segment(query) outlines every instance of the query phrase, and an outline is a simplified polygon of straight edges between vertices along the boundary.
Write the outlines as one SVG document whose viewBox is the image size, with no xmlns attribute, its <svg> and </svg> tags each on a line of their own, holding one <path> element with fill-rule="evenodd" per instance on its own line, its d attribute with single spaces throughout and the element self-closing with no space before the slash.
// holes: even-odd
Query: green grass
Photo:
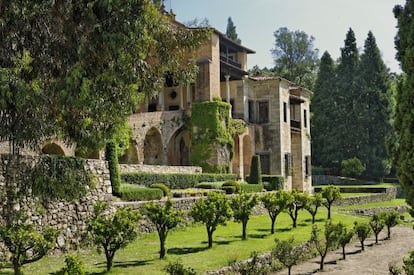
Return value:
<svg viewBox="0 0 414 275">
<path fill-rule="evenodd" d="M 405 199 L 395 199 L 388 201 L 374 202 L 365 204 L 351 205 L 338 206 L 339 209 L 344 209 L 348 210 L 359 209 L 374 208 L 383 207 L 387 207 L 402 206 L 407 205 L 405 201 Z"/>
<path fill-rule="evenodd" d="M 371 195 L 373 193 L 341 193 L 342 198 L 354 197 L 365 196 Z"/>
<path fill-rule="evenodd" d="M 344 187 L 344 188 L 348 187 L 353 188 L 373 188 L 390 187 L 394 187 L 399 186 L 399 184 L 387 183 L 380 183 L 376 184 L 349 184 L 333 185 L 339 187 Z M 317 187 L 321 188 L 329 186 L 330 185 L 315 185 L 312 187 Z"/>
<path fill-rule="evenodd" d="M 305 211 L 300 211 L 297 228 L 291 229 L 291 218 L 285 213 L 281 213 L 276 222 L 276 231 L 275 235 L 270 235 L 270 220 L 268 215 L 253 216 L 248 224 L 248 240 L 241 241 L 241 224 L 230 222 L 225 226 L 219 226 L 213 237 L 214 243 L 212 249 L 207 249 L 207 234 L 203 225 L 187 227 L 172 231 L 167 238 L 167 248 L 168 252 L 166 260 L 160 260 L 158 252 L 159 248 L 158 236 L 154 233 L 144 235 L 124 249 L 118 251 L 115 256 L 113 269 L 108 274 L 166 274 L 163 270 L 167 263 L 180 258 L 185 266 L 190 266 L 200 273 L 209 270 L 214 270 L 227 265 L 229 261 L 247 259 L 254 250 L 263 253 L 272 250 L 275 238 L 288 238 L 293 235 L 296 241 L 301 242 L 310 239 L 311 225 L 311 216 Z M 64 256 L 48 256 L 37 262 L 28 265 L 23 268 L 24 274 L 49 274 L 57 271 L 63 266 Z M 95 250 L 88 250 L 79 254 L 86 266 L 87 274 L 105 274 L 105 256 L 97 254 Z M 333 221 L 347 223 L 350 227 L 355 220 L 367 219 L 337 212 L 333 212 Z M 326 208 L 320 208 L 316 222 L 322 226 L 327 216 Z M 11 270 L 2 269 L 0 273 L 5 272 L 12 275 Z"/>
</svg>

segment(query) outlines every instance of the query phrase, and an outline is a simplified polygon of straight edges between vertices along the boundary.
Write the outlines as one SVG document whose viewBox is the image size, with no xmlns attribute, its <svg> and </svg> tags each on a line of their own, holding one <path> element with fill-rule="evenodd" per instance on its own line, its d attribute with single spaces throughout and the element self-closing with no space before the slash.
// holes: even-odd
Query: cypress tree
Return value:
<svg viewBox="0 0 414 275">
<path fill-rule="evenodd" d="M 236 27 L 233 22 L 231 17 L 228 17 L 228 19 L 226 31 L 226 36 L 233 41 L 238 44 L 241 44 L 241 40 L 238 37 L 238 35 L 236 31 Z"/>
<path fill-rule="evenodd" d="M 414 107 L 414 63 L 411 61 L 414 60 L 414 42 L 412 38 L 414 35 L 414 0 L 407 0 L 404 7 L 399 5 L 394 8 L 394 14 L 397 20 L 398 32 L 395 41 L 397 52 L 397 58 L 401 65 L 402 70 L 406 73 L 406 79 L 399 87 L 397 98 L 397 106 L 394 125 L 397 143 L 394 146 L 394 160 L 398 170 L 398 178 L 405 191 L 407 203 L 412 207 L 414 206 L 414 165 L 414 155 L 413 151 L 414 145 L 414 117 L 413 113 Z"/>
<path fill-rule="evenodd" d="M 260 159 L 258 155 L 253 155 L 251 161 L 251 166 L 249 178 L 248 182 L 251 184 L 256 184 L 261 183 L 261 166 Z"/>
<path fill-rule="evenodd" d="M 389 86 L 389 76 L 387 68 L 383 61 L 374 36 L 370 30 L 365 41 L 364 49 L 360 61 L 358 86 L 360 84 L 360 91 L 359 96 L 356 101 L 356 108 L 359 113 L 358 119 L 360 147 L 357 157 L 366 165 L 366 174 L 373 176 L 382 177 L 390 172 L 390 164 L 385 144 L 387 137 L 391 134 L 390 115 L 390 102 L 387 93 Z"/>
<path fill-rule="evenodd" d="M 121 180 L 120 175 L 118 158 L 116 146 L 115 142 L 111 141 L 106 144 L 106 159 L 108 162 L 110 177 L 112 188 L 112 192 L 115 196 L 120 194 L 120 188 Z"/>
<path fill-rule="evenodd" d="M 313 90 L 314 94 L 311 103 L 311 109 L 313 114 L 311 122 L 312 144 L 312 163 L 317 166 L 330 167 L 332 160 L 332 152 L 336 149 L 330 135 L 325 134 L 330 133 L 335 130 L 335 126 L 332 120 L 332 115 L 335 111 L 335 99 L 332 95 L 334 88 L 335 71 L 334 62 L 327 50 L 323 55 L 321 59 L 316 81 L 315 86 Z"/>
</svg>

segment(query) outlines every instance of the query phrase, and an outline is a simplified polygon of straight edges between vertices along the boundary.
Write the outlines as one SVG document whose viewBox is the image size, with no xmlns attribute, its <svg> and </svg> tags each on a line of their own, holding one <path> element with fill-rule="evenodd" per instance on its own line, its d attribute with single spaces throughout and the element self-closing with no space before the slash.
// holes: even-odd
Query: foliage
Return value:
<svg viewBox="0 0 414 275">
<path fill-rule="evenodd" d="M 233 22 L 231 17 L 228 17 L 226 31 L 226 35 L 229 39 L 238 44 L 241 44 L 241 40 L 239 39 L 236 31 L 236 27 Z"/>
<path fill-rule="evenodd" d="M 276 258 L 279 262 L 281 262 L 284 266 L 288 268 L 288 274 L 290 275 L 292 267 L 298 263 L 303 258 L 304 254 L 303 248 L 299 245 L 295 245 L 295 242 L 293 236 L 289 239 L 285 240 L 275 239 L 275 247 L 272 251 L 272 257 Z"/>
<path fill-rule="evenodd" d="M 257 251 L 253 251 L 251 254 L 251 259 L 243 263 L 237 265 L 235 269 L 236 269 L 238 274 L 243 275 L 265 275 L 269 274 L 270 270 L 270 266 L 266 264 L 259 261 L 259 255 Z"/>
<path fill-rule="evenodd" d="M 294 199 L 291 193 L 287 191 L 281 190 L 275 193 L 266 193 L 263 197 L 262 195 L 261 200 L 264 206 L 267 210 L 270 218 L 271 220 L 271 234 L 274 234 L 274 228 L 277 216 L 283 211 L 288 208 L 288 206 L 292 204 Z"/>
<path fill-rule="evenodd" d="M 230 134 L 233 136 L 240 135 L 244 133 L 245 132 L 247 128 L 247 124 L 244 120 L 240 119 L 232 119 L 231 117 L 229 126 Z"/>
<path fill-rule="evenodd" d="M 391 228 L 395 226 L 400 222 L 400 217 L 399 219 L 400 214 L 398 212 L 394 211 L 389 211 L 391 212 L 385 212 L 381 213 L 381 216 L 384 221 L 384 222 L 387 227 L 387 239 L 391 239 Z"/>
<path fill-rule="evenodd" d="M 355 157 L 341 161 L 341 175 L 347 177 L 359 177 L 366 169 L 364 165 L 362 164 L 361 160 Z"/>
<path fill-rule="evenodd" d="M 76 255 L 72 255 L 70 254 L 65 256 L 65 265 L 59 273 L 59 274 L 64 275 L 84 275 L 85 273 L 85 267 L 83 263 L 80 258 Z"/>
<path fill-rule="evenodd" d="M 373 214 L 370 221 L 369 222 L 371 229 L 375 236 L 375 243 L 378 244 L 378 236 L 380 232 L 381 232 L 385 225 L 383 218 L 383 216 L 379 214 Z"/>
<path fill-rule="evenodd" d="M 336 186 L 330 185 L 330 186 L 322 188 L 322 190 L 321 192 L 322 196 L 326 201 L 325 205 L 328 210 L 328 219 L 331 219 L 331 210 L 332 204 L 336 201 L 341 199 L 341 197 L 340 188 Z"/>
<path fill-rule="evenodd" d="M 16 109 L 10 102 L 22 97 L 24 93 L 30 95 L 24 101 L 17 100 L 19 112 L 14 118 L 20 117 L 27 129 L 23 129 L 19 142 L 29 143 L 43 139 L 43 135 L 51 136 L 50 132 L 76 142 L 79 146 L 96 149 L 102 148 L 107 141 L 113 137 L 119 126 L 125 123 L 125 119 L 134 109 L 139 101 L 156 94 L 162 88 L 165 72 L 177 71 L 175 78 L 181 83 L 187 83 L 195 78 L 197 71 L 195 60 L 189 59 L 188 54 L 198 48 L 206 38 L 207 30 L 200 29 L 194 30 L 178 27 L 172 21 L 171 17 L 161 13 L 159 9 L 149 1 L 73 1 L 4 2 L 0 11 L 1 24 L 0 29 L 1 36 L 0 57 L 1 69 L 18 71 L 19 65 L 13 64 L 13 60 L 22 56 L 26 50 L 32 58 L 30 72 L 25 72 L 21 75 L 14 73 L 16 85 L 11 85 L 5 76 L 0 85 L 2 91 L 10 95 L 2 98 L 2 119 L 0 135 L 3 140 L 11 137 L 2 134 L 12 130 L 11 124 L 3 123 Z M 19 85 L 22 92 L 17 98 L 11 98 Z M 30 114 L 31 120 L 23 119 Z"/>
<path fill-rule="evenodd" d="M 238 181 L 232 180 L 228 180 L 226 181 L 222 184 L 222 188 L 225 187 L 234 187 L 234 191 L 236 191 L 233 193 L 240 193 L 241 189 L 240 183 L 236 182 Z"/>
<path fill-rule="evenodd" d="M 400 63 L 401 68 L 406 75 L 405 80 L 399 83 L 398 88 L 396 110 L 394 121 L 395 139 L 393 154 L 394 163 L 398 168 L 398 178 L 405 192 L 408 205 L 412 208 L 414 207 L 414 177 L 413 164 L 414 156 L 411 151 L 414 145 L 413 131 L 414 119 L 412 112 L 414 108 L 414 102 L 410 99 L 413 97 L 414 85 L 414 67 L 412 62 L 414 53 L 413 49 L 414 45 L 412 38 L 412 32 L 414 24 L 413 17 L 414 4 L 412 0 L 407 0 L 405 6 L 397 5 L 394 9 L 394 15 L 397 20 L 397 24 L 398 32 L 395 39 L 395 44 L 397 51 L 396 57 Z M 411 208 L 411 214 L 414 214 Z"/>
<path fill-rule="evenodd" d="M 354 225 L 354 230 L 361 244 L 361 250 L 364 251 L 364 242 L 371 232 L 371 229 L 369 224 L 364 222 L 359 222 L 361 223 L 355 222 Z"/>
<path fill-rule="evenodd" d="M 179 259 L 174 262 L 170 262 L 165 268 L 165 270 L 168 274 L 173 275 L 196 275 L 196 273 L 194 269 L 190 267 L 185 267 Z"/>
<path fill-rule="evenodd" d="M 263 184 L 257 184 L 241 183 L 240 186 L 242 191 L 244 192 L 251 193 L 258 192 L 262 192 L 264 187 Z"/>
<path fill-rule="evenodd" d="M 120 194 L 121 183 L 120 170 L 116 145 L 115 142 L 111 141 L 106 144 L 106 149 L 105 156 L 108 163 L 109 168 L 112 191 L 113 194 L 119 196 Z"/>
<path fill-rule="evenodd" d="M 235 186 L 222 186 L 221 189 L 227 194 L 233 194 L 237 193 L 236 188 Z"/>
<path fill-rule="evenodd" d="M 351 241 L 355 233 L 353 229 L 348 229 L 345 224 L 344 224 L 341 222 L 339 222 L 337 226 L 338 234 L 338 242 L 341 247 L 342 247 L 342 252 L 343 258 L 345 261 L 346 257 L 345 248 L 347 244 Z"/>
<path fill-rule="evenodd" d="M 306 209 L 312 216 L 312 224 L 316 223 L 315 222 L 315 217 L 317 213 L 319 207 L 323 205 L 323 198 L 321 194 L 320 193 L 316 193 L 312 196 L 309 196 L 308 198 L 308 202 L 305 207 L 305 211 Z"/>
<path fill-rule="evenodd" d="M 182 211 L 176 210 L 172 208 L 172 204 L 170 200 L 167 200 L 164 207 L 157 203 L 145 204 L 146 214 L 149 219 L 156 227 L 158 234 L 160 242 L 160 259 L 164 258 L 166 253 L 165 246 L 166 239 L 170 230 L 176 227 L 179 223 L 183 221 L 183 215 Z"/>
<path fill-rule="evenodd" d="M 258 201 L 258 196 L 249 194 L 244 192 L 236 196 L 231 199 L 231 207 L 233 211 L 233 216 L 235 221 L 237 222 L 241 222 L 242 224 L 242 238 L 243 240 L 247 239 L 247 235 L 246 231 L 248 222 L 252 213 L 254 207 L 257 205 Z"/>
<path fill-rule="evenodd" d="M 162 183 L 155 183 L 150 185 L 150 188 L 157 188 L 163 191 L 163 196 L 169 196 L 171 193 L 170 188 L 164 184 Z"/>
<path fill-rule="evenodd" d="M 299 210 L 306 209 L 307 206 L 309 202 L 308 200 L 308 196 L 307 195 L 296 190 L 292 190 L 291 193 L 293 199 L 287 208 L 287 211 L 292 220 L 292 227 L 296 229 Z"/>
<path fill-rule="evenodd" d="M 324 266 L 324 261 L 327 254 L 329 250 L 336 247 L 338 243 L 338 236 L 339 232 L 338 230 L 338 226 L 333 224 L 330 220 L 325 223 L 325 228 L 324 233 L 322 238 L 320 238 L 320 231 L 317 226 L 318 225 L 313 225 L 312 230 L 310 242 L 312 243 L 317 251 L 321 257 L 320 264 L 320 270 L 323 270 Z"/>
<path fill-rule="evenodd" d="M 275 48 L 271 50 L 276 70 L 278 71 L 279 75 L 301 86 L 312 88 L 313 86 L 313 80 L 316 67 L 317 69 L 318 57 L 318 50 L 314 48 L 314 36 L 308 36 L 305 32 L 297 30 L 295 31 L 290 31 L 287 27 L 282 27 L 274 32 L 275 44 Z"/>
<path fill-rule="evenodd" d="M 230 132 L 230 104 L 222 101 L 215 101 L 209 102 L 193 103 L 192 107 L 191 124 L 191 134 L 193 147 L 192 147 L 190 159 L 192 164 L 201 166 L 205 172 L 218 173 L 228 172 L 226 168 L 209 164 L 209 161 L 212 156 L 212 149 L 218 146 L 222 146 L 230 152 L 230 161 L 232 157 L 234 142 L 233 137 Z"/>
<path fill-rule="evenodd" d="M 120 193 L 120 198 L 125 201 L 139 201 L 158 200 L 162 198 L 163 196 L 163 192 L 161 189 L 157 188 L 148 188 L 140 186 L 129 184 L 121 184 Z"/>
<path fill-rule="evenodd" d="M 33 180 L 32 190 L 34 195 L 42 199 L 53 200 L 63 199 L 69 201 L 77 200 L 85 195 L 88 191 L 90 189 L 94 187 L 94 182 L 90 174 L 86 172 L 84 159 L 73 157 L 69 157 L 53 155 L 44 155 L 39 158 L 34 168 L 30 173 Z"/>
<path fill-rule="evenodd" d="M 189 174 L 158 174 L 138 172 L 139 173 L 130 173 L 122 174 L 121 177 L 122 181 L 132 184 L 147 186 L 149 187 L 151 184 L 160 182 L 164 183 L 171 189 L 179 189 L 190 188 L 196 186 L 196 184 L 204 182 L 216 182 L 228 180 L 236 180 L 236 174 L 213 174 L 209 173 Z"/>
<path fill-rule="evenodd" d="M 262 182 L 261 172 L 261 168 L 260 157 L 257 155 L 253 155 L 251 160 L 251 164 L 250 173 L 248 179 L 248 183 L 253 184 L 257 184 Z"/>
<path fill-rule="evenodd" d="M 17 275 L 22 274 L 21 269 L 23 265 L 37 261 L 46 255 L 48 251 L 54 247 L 58 231 L 48 227 L 42 232 L 37 231 L 33 224 L 28 224 L 27 217 L 24 217 L 20 212 L 20 218 L 23 220 L 12 223 L 7 223 L 4 225 L 0 226 L 0 238 L 11 255 L 11 259 L 10 260 L 13 266 L 14 272 Z"/>
<path fill-rule="evenodd" d="M 404 262 L 403 268 L 405 272 L 407 275 L 411 275 L 414 274 L 414 251 L 410 251 L 408 257 L 403 257 L 403 264 Z"/>
<path fill-rule="evenodd" d="M 283 190 L 284 186 L 284 177 L 279 175 L 262 175 L 261 177 L 264 184 L 265 189 L 268 191 L 272 191 Z"/>
<path fill-rule="evenodd" d="M 88 226 L 88 231 L 91 235 L 94 244 L 98 246 L 98 251 L 103 248 L 106 258 L 106 268 L 108 272 L 111 268 L 115 254 L 119 249 L 124 247 L 137 238 L 137 230 L 139 221 L 141 217 L 140 213 L 131 209 L 123 207 L 117 209 L 115 213 L 112 215 L 107 214 L 108 208 L 108 204 L 99 200 L 94 207 L 94 214 Z"/>
<path fill-rule="evenodd" d="M 335 114 L 335 106 L 334 102 L 335 98 L 331 95 L 334 88 L 334 81 L 332 81 L 335 77 L 335 64 L 328 52 L 324 52 L 320 61 L 319 69 L 313 90 L 314 93 L 311 102 L 312 117 L 311 122 L 312 144 L 312 163 L 317 166 L 330 167 L 332 166 L 332 153 L 336 150 L 334 142 L 335 142 L 330 135 L 325 134 L 335 131 L 336 125 L 332 123 L 332 114 Z M 316 175 L 316 169 L 312 168 L 312 174 Z"/>
<path fill-rule="evenodd" d="M 213 234 L 216 229 L 218 225 L 224 225 L 231 218 L 232 214 L 231 208 L 229 200 L 226 195 L 212 192 L 207 194 L 207 198 L 203 198 L 195 202 L 190 212 L 190 214 L 195 221 L 204 223 L 206 227 L 208 238 L 208 247 L 211 248 L 213 243 Z"/>
</svg>

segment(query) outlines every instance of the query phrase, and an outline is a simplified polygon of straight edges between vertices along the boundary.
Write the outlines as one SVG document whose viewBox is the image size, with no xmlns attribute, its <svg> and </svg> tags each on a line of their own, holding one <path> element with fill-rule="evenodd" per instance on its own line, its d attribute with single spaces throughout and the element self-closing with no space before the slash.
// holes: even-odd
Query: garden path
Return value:
<svg viewBox="0 0 414 275">
<path fill-rule="evenodd" d="M 347 254 L 346 261 L 342 260 L 342 250 L 340 249 L 328 253 L 325 263 L 324 271 L 318 271 L 320 257 L 313 258 L 296 266 L 292 267 L 292 274 L 308 275 L 311 274 L 336 275 L 388 275 L 388 264 L 392 263 L 402 267 L 402 258 L 408 255 L 409 251 L 414 250 L 414 232 L 413 228 L 406 226 L 398 226 L 391 229 L 391 240 L 384 240 L 386 229 L 380 235 L 380 241 L 378 245 L 375 245 L 375 238 L 370 238 L 365 241 L 366 246 L 364 252 L 361 252 L 359 241 L 355 241 L 346 247 Z M 287 268 L 279 272 L 273 274 L 275 275 L 287 275 Z"/>
</svg>

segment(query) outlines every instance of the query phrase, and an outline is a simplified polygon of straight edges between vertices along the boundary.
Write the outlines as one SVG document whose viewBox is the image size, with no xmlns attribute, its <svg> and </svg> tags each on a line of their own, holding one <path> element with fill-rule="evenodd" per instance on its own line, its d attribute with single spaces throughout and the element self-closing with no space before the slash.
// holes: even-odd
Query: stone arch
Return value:
<svg viewBox="0 0 414 275">
<path fill-rule="evenodd" d="M 181 128 L 174 133 L 170 139 L 168 145 L 168 165 L 177 166 L 186 166 L 190 165 L 190 158 L 189 154 L 190 150 L 189 151 L 190 145 L 190 134 L 188 130 Z"/>
<path fill-rule="evenodd" d="M 63 148 L 59 145 L 53 142 L 51 143 L 46 144 L 42 147 L 41 151 L 43 154 L 54 155 L 58 155 L 65 156 L 65 153 Z"/>
<path fill-rule="evenodd" d="M 131 139 L 129 143 L 129 145 L 128 149 L 126 149 L 124 153 L 119 159 L 119 163 L 122 164 L 138 164 L 139 162 L 138 154 L 137 145 L 136 141 Z"/>
<path fill-rule="evenodd" d="M 250 171 L 251 163 L 251 159 L 253 154 L 252 151 L 252 141 L 250 136 L 248 135 L 247 135 L 243 137 L 243 164 L 244 176 L 249 175 Z"/>
<path fill-rule="evenodd" d="M 145 137 L 144 144 L 144 164 L 153 165 L 162 165 L 163 155 L 163 145 L 161 135 L 159 131 L 156 128 L 152 127 L 147 133 Z"/>
<path fill-rule="evenodd" d="M 238 177 L 242 178 L 243 176 L 243 172 L 241 168 L 241 163 L 242 163 L 240 159 L 240 138 L 237 134 L 234 138 L 234 152 L 232 162 L 232 173 L 236 174 Z"/>
</svg>

